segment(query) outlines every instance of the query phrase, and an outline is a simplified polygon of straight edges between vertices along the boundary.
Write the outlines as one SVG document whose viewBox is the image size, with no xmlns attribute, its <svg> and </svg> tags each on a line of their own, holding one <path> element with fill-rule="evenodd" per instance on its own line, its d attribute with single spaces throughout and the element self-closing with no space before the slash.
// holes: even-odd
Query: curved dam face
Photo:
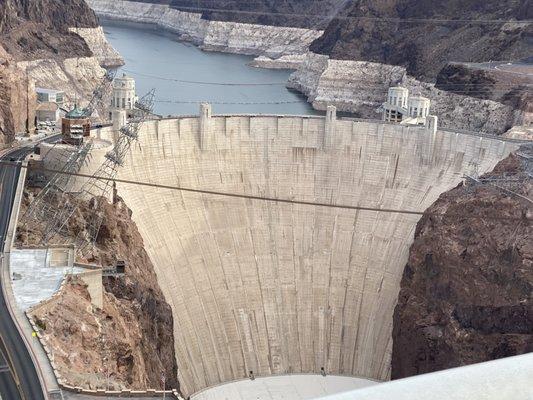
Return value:
<svg viewBox="0 0 533 400">
<path fill-rule="evenodd" d="M 173 311 L 176 354 L 182 391 L 186 396 L 219 383 L 248 377 L 252 370 L 255 377 L 292 373 L 325 373 L 388 380 L 390 371 L 392 316 L 418 215 L 363 211 L 225 197 L 121 184 L 117 189 L 131 209 L 157 272 L 159 283 Z M 434 135 L 422 127 L 409 127 L 375 122 L 327 119 L 316 117 L 230 116 L 210 117 L 207 113 L 204 118 L 187 117 L 147 122 L 141 129 L 139 142 L 133 145 L 119 178 L 176 186 L 313 202 L 423 211 L 443 192 L 457 185 L 465 173 L 489 171 L 517 145 L 497 139 L 439 131 Z"/>
</svg>

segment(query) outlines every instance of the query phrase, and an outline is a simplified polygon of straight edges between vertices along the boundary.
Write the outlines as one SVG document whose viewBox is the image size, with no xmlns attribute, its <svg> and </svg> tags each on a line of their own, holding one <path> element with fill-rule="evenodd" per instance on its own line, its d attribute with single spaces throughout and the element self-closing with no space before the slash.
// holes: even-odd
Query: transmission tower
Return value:
<svg viewBox="0 0 533 400">
<path fill-rule="evenodd" d="M 32 202 L 24 214 L 21 219 L 21 226 L 26 227 L 38 221 L 42 221 L 46 223 L 44 231 L 50 231 L 55 226 L 59 225 L 57 204 L 60 197 L 72 190 L 74 182 L 72 174 L 77 173 L 86 161 L 92 148 L 92 143 L 88 142 L 76 147 L 72 146 L 65 146 L 60 143 L 55 143 L 44 158 L 53 153 L 57 159 L 55 170 L 59 171 L 53 174 L 44 187 Z"/>
<path fill-rule="evenodd" d="M 45 244 L 65 227 L 63 220 L 66 211 L 59 205 L 69 204 L 68 193 L 74 190 L 74 174 L 78 172 L 89 156 L 92 149 L 92 142 L 84 142 L 78 145 L 67 145 L 60 140 L 56 142 L 44 156 L 44 161 L 49 157 L 54 157 L 54 162 L 49 162 L 57 172 L 53 172 L 48 181 L 41 191 L 32 202 L 26 212 L 21 219 L 21 225 L 29 228 L 29 224 L 44 223 L 43 233 L 39 244 Z M 94 110 L 102 106 L 107 94 L 111 90 L 116 71 L 108 71 L 94 91 L 88 105 L 84 108 L 83 112 L 86 117 L 90 117 Z M 64 236 L 68 232 L 63 232 Z"/>
<path fill-rule="evenodd" d="M 60 226 L 55 226 L 42 237 L 45 244 L 57 235 L 69 241 L 73 240 L 69 236 L 67 231 L 68 223 L 84 200 L 89 199 L 90 216 L 86 223 L 85 229 L 80 229 L 73 242 L 81 252 L 89 245 L 94 244 L 101 227 L 104 215 L 102 205 L 108 197 L 113 186 L 113 181 L 116 176 L 118 167 L 123 164 L 125 156 L 129 150 L 133 141 L 137 140 L 139 131 L 143 123 L 152 113 L 154 102 L 155 90 L 151 90 L 136 103 L 137 115 L 121 128 L 113 149 L 106 154 L 104 162 L 91 177 L 86 180 L 80 191 L 73 194 L 73 198 L 65 202 L 58 214 L 58 218 L 61 222 Z"/>
<path fill-rule="evenodd" d="M 118 70 L 111 70 L 106 72 L 100 83 L 97 87 L 92 93 L 92 97 L 87 106 L 83 109 L 85 117 L 91 117 L 94 111 L 99 109 L 103 104 L 106 99 L 107 94 L 111 92 L 112 86 Z"/>
</svg>

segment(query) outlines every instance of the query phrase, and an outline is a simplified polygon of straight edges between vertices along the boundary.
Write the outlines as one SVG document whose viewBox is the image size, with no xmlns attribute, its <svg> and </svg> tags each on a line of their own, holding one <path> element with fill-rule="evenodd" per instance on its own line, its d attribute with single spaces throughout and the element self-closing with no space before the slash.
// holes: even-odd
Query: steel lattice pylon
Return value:
<svg viewBox="0 0 533 400">
<path fill-rule="evenodd" d="M 45 186 L 32 202 L 27 210 L 21 219 L 21 224 L 24 228 L 36 221 L 42 221 L 46 223 L 43 234 L 53 230 L 60 225 L 60 218 L 57 207 L 58 197 L 62 196 L 66 193 L 72 190 L 74 182 L 73 175 L 79 171 L 81 167 L 86 161 L 92 148 L 92 142 L 85 143 L 79 146 L 68 146 L 59 142 L 54 144 L 47 154 L 59 154 L 56 164 L 58 166 L 48 182 Z"/>
<path fill-rule="evenodd" d="M 78 172 L 89 155 L 92 148 L 92 143 L 85 143 L 78 146 L 65 145 L 60 141 L 55 143 L 44 157 L 51 154 L 56 157 L 53 170 L 58 170 L 51 177 L 37 197 L 33 200 L 28 209 L 21 219 L 21 225 L 24 227 L 42 220 L 45 224 L 40 244 L 47 243 L 64 225 L 61 220 L 65 215 L 65 209 L 58 209 L 57 205 L 68 201 L 66 193 L 72 191 L 74 179 L 72 175 Z M 87 117 L 91 116 L 95 109 L 101 106 L 106 94 L 111 88 L 117 71 L 108 71 L 93 93 L 88 105 L 84 109 L 84 113 Z"/>
<path fill-rule="evenodd" d="M 124 158 L 130 148 L 133 141 L 137 139 L 139 130 L 144 122 L 152 112 L 156 90 L 152 90 L 136 103 L 138 115 L 132 119 L 120 130 L 113 149 L 106 154 L 104 162 L 96 171 L 83 185 L 80 191 L 75 193 L 72 199 L 66 200 L 61 210 L 59 218 L 62 223 L 42 238 L 45 243 L 57 235 L 70 241 L 67 229 L 69 222 L 79 206 L 82 200 L 90 199 L 91 217 L 86 222 L 85 229 L 80 230 L 74 240 L 75 244 L 81 252 L 89 245 L 94 244 L 103 221 L 103 213 L 101 205 L 108 197 L 113 187 L 113 181 L 116 176 L 118 167 L 123 164 Z"/>
<path fill-rule="evenodd" d="M 94 111 L 98 109 L 102 104 L 105 99 L 107 93 L 111 91 L 115 77 L 117 73 L 117 70 L 111 70 L 106 72 L 106 73 L 98 87 L 93 91 L 91 99 L 88 104 L 84 109 L 84 113 L 87 117 L 91 117 Z"/>
</svg>

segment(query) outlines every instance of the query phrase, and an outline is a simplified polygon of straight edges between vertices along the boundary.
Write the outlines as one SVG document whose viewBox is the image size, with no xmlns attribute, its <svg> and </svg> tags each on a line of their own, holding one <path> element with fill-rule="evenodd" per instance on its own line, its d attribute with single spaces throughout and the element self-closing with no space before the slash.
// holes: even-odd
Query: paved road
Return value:
<svg viewBox="0 0 533 400">
<path fill-rule="evenodd" d="M 478 63 L 465 63 L 466 65 L 484 70 L 496 70 L 504 73 L 516 75 L 529 80 L 533 79 L 533 64 L 531 63 L 519 61 L 517 62 L 491 61 L 490 62 Z"/>
<path fill-rule="evenodd" d="M 9 365 L 11 371 L 0 372 L 0 394 L 3 399 L 16 400 L 45 400 L 39 379 L 31 358 L 23 340 L 19 335 L 18 331 L 8 311 L 5 298 L 0 290 L 0 365 Z M 0 164 L 0 252 L 4 252 L 4 244 L 11 214 L 18 178 L 20 171 L 20 166 L 14 167 Z M 14 151 L 3 157 L 4 160 L 12 158 L 21 159 L 32 149 L 23 148 Z M 11 373 L 14 368 L 15 374 Z"/>
</svg>

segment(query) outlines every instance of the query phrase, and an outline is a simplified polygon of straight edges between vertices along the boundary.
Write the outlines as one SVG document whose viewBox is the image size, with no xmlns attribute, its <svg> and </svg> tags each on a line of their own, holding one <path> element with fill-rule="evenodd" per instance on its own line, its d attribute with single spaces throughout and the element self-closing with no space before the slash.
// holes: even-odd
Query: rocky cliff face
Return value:
<svg viewBox="0 0 533 400">
<path fill-rule="evenodd" d="M 136 0 L 143 3 L 167 4 L 177 10 L 200 13 L 203 19 L 217 21 L 223 21 L 265 25 L 319 29 L 323 29 L 329 21 L 348 1 L 328 0 L 287 0 L 283 1 L 267 0 L 241 1 L 235 0 Z"/>
<path fill-rule="evenodd" d="M 418 224 L 408 263 L 404 271 L 398 303 L 394 313 L 392 377 L 399 378 L 533 351 L 533 311 L 531 294 L 533 289 L 532 203 L 519 196 L 531 197 L 533 190 L 532 168 L 533 147 L 518 150 L 523 156 L 511 155 L 481 180 L 486 183 L 462 185 L 442 195 L 427 212 L 444 214 L 444 217 L 424 216 Z M 518 220 L 504 220 L 500 217 L 512 217 Z M 481 217 L 485 219 L 472 219 L 467 217 Z"/>
<path fill-rule="evenodd" d="M 95 28 L 70 28 L 69 31 L 75 33 L 83 38 L 93 55 L 98 61 L 100 65 L 105 68 L 112 68 L 120 66 L 124 64 L 124 61 L 122 57 L 109 43 L 106 38 L 102 27 L 97 27 Z"/>
<path fill-rule="evenodd" d="M 533 11 L 529 0 L 513 0 L 502 2 L 498 0 L 478 0 L 437 2 L 430 0 L 355 0 L 339 14 L 340 18 L 333 20 L 326 29 L 324 35 L 312 44 L 311 50 L 317 53 L 326 54 L 336 59 L 353 60 L 362 60 L 404 66 L 409 74 L 423 80 L 433 80 L 439 71 L 450 61 L 476 62 L 494 60 L 518 59 L 532 55 L 531 38 L 533 34 L 533 25 L 519 20 L 532 19 Z M 490 23 L 482 24 L 458 22 L 408 22 L 404 20 L 425 20 L 423 19 L 482 20 L 518 20 L 516 23 Z"/>
<path fill-rule="evenodd" d="M 27 114 L 31 115 L 30 129 L 33 124 L 35 101 L 34 86 L 64 90 L 67 96 L 67 103 L 77 101 L 82 102 L 88 98 L 105 73 L 103 68 L 123 64 L 121 57 L 107 42 L 94 13 L 83 0 L 6 0 L 0 3 L 0 46 L 6 50 L 7 56 L 2 49 L 0 74 L 0 142 L 9 143 L 15 134 L 25 131 Z M 30 93 L 30 113 L 26 111 L 27 104 L 25 97 L 26 92 Z M 5 60 L 9 60 L 8 68 Z"/>
<path fill-rule="evenodd" d="M 105 218 L 96 245 L 86 256 L 85 261 L 111 266 L 118 260 L 124 260 L 128 266 L 126 276 L 119 278 L 104 278 L 104 305 L 102 310 L 91 305 L 87 290 L 80 281 L 74 280 L 66 285 L 61 295 L 34 311 L 34 316 L 44 328 L 45 338 L 53 352 L 56 365 L 65 379 L 72 384 L 93 388 L 105 388 L 107 375 L 112 388 L 161 389 L 161 374 L 165 373 L 167 388 L 178 388 L 176 363 L 174 353 L 172 312 L 159 288 L 153 266 L 143 247 L 143 241 L 131 217 L 131 212 L 122 201 L 118 200 L 115 204 L 100 203 Z M 78 211 L 70 223 L 69 229 L 73 234 L 84 229 L 91 214 L 90 201 L 79 201 Z M 18 242 L 25 244 L 36 243 L 42 228 L 40 221 L 36 221 L 29 230 L 23 227 L 18 230 Z M 27 207 L 33 195 L 26 191 L 23 207 Z"/>
<path fill-rule="evenodd" d="M 16 65 L 11 56 L 7 54 L 0 45 L 0 149 L 12 141 L 15 133 L 23 132 L 33 127 L 36 100 L 36 96 L 32 82 L 28 82 L 28 78 Z"/>
<path fill-rule="evenodd" d="M 533 84 L 533 75 L 527 72 L 533 71 L 533 66 L 521 65 L 514 66 L 508 71 L 502 68 L 509 67 L 505 65 L 454 63 L 450 63 L 439 72 L 436 79 L 436 87 L 451 92 L 483 99 L 489 99 L 507 105 L 524 113 L 525 119 L 523 125 L 529 125 L 533 120 L 533 95 L 530 89 Z"/>
<path fill-rule="evenodd" d="M 96 17 L 83 0 L 5 0 L 0 5 L 0 42 L 9 53 L 19 60 L 24 60 L 53 57 L 59 57 L 66 58 L 80 56 L 91 56 L 91 52 L 83 39 L 77 35 L 69 31 L 70 27 L 83 27 L 96 28 L 98 25 Z"/>
</svg>

